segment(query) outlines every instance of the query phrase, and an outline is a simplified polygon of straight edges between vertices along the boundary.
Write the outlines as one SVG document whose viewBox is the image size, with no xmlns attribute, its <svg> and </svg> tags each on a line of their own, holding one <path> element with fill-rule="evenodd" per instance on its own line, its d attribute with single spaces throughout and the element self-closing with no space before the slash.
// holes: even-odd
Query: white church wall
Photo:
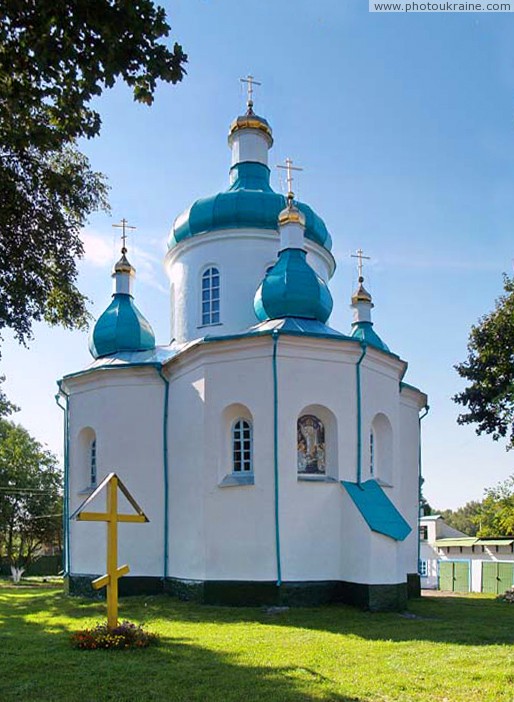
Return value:
<svg viewBox="0 0 514 702">
<path fill-rule="evenodd" d="M 348 456 L 354 452 L 354 436 L 349 427 L 355 411 L 353 374 L 355 369 L 347 361 L 341 343 L 281 336 L 278 341 L 277 362 L 279 417 L 280 518 L 282 549 L 282 577 L 286 581 L 333 580 L 343 579 L 343 553 L 340 540 L 343 516 L 342 507 L 342 488 L 338 481 L 343 463 L 349 468 Z M 309 409 L 322 408 L 318 418 L 325 421 L 325 442 L 329 444 L 336 439 L 339 466 L 328 465 L 327 477 L 334 479 L 328 483 L 322 476 L 298 475 L 297 440 L 297 424 L 299 417 Z M 336 437 L 330 437 L 330 429 L 336 432 Z M 326 422 L 332 414 L 335 422 Z"/>
<path fill-rule="evenodd" d="M 174 365 L 170 375 L 169 410 L 168 434 L 169 438 L 169 562 L 168 576 L 202 581 L 206 577 L 205 560 L 206 549 L 203 483 L 206 457 L 205 434 L 205 391 L 204 368 L 196 358 L 193 363 L 180 362 Z"/>
<path fill-rule="evenodd" d="M 122 371 L 101 371 L 65 381 L 65 387 L 70 394 L 69 407 L 70 452 L 69 469 L 70 515 L 91 492 L 85 472 L 83 430 L 94 431 L 96 438 L 98 484 L 110 472 L 116 472 L 150 519 L 148 524 L 120 524 L 119 539 L 119 563 L 128 562 L 132 575 L 162 575 L 163 534 L 162 530 L 163 494 L 162 421 L 164 386 L 154 369 L 133 368 Z M 69 526 L 71 546 L 70 560 L 71 572 L 99 574 L 105 571 L 106 528 L 104 524 L 72 521 Z M 90 508 L 94 511 L 103 511 L 105 507 L 105 495 L 98 498 Z"/>
<path fill-rule="evenodd" d="M 401 449 L 398 456 L 398 462 L 401 473 L 401 478 L 397 486 L 398 501 L 396 504 L 411 527 L 412 531 L 405 541 L 405 548 L 403 552 L 404 566 L 407 573 L 418 573 L 418 557 L 419 477 L 419 413 L 426 403 L 427 399 L 425 395 L 413 389 L 404 387 L 400 393 L 399 402 L 399 436 Z"/>
<path fill-rule="evenodd" d="M 209 525 L 205 535 L 206 542 L 207 578 L 214 580 L 222 579 L 267 581 L 276 579 L 273 462 L 273 416 L 271 350 L 268 338 L 267 344 L 260 340 L 238 345 L 238 349 L 230 349 L 229 345 L 217 344 L 206 348 L 206 387 L 208 402 L 206 417 L 206 445 L 208 449 L 204 482 L 206 521 Z M 231 427 L 236 416 L 251 418 L 253 433 L 253 485 L 224 485 L 223 480 L 232 474 Z"/>
<path fill-rule="evenodd" d="M 167 253 L 165 266 L 174 292 L 172 296 L 172 337 L 181 342 L 193 340 L 207 334 L 224 335 L 240 332 L 257 323 L 253 308 L 253 302 L 256 291 L 265 274 L 267 267 L 275 262 L 278 254 L 279 240 L 278 233 L 266 230 L 255 230 L 245 229 L 218 231 L 204 234 L 181 242 Z M 203 271 L 213 265 L 220 271 L 220 324 L 202 325 L 201 290 L 201 278 Z M 328 280 L 334 272 L 334 260 L 330 253 L 318 245 L 306 240 L 307 260 L 324 280 Z"/>
</svg>

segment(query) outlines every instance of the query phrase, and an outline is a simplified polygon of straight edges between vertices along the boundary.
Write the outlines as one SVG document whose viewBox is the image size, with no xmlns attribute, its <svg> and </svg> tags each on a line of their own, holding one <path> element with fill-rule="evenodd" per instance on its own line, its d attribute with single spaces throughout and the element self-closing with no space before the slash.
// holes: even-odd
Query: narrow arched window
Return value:
<svg viewBox="0 0 514 702">
<path fill-rule="evenodd" d="M 369 437 L 369 465 L 370 475 L 374 476 L 375 464 L 375 442 L 374 431 L 371 429 Z"/>
<path fill-rule="evenodd" d="M 202 278 L 202 312 L 201 317 L 202 321 L 202 325 L 218 324 L 220 321 L 220 275 L 219 270 L 215 267 L 210 267 L 204 271 Z"/>
<path fill-rule="evenodd" d="M 96 443 L 96 439 L 92 439 L 90 446 L 90 485 L 94 487 L 97 483 L 97 460 Z"/>
<path fill-rule="evenodd" d="M 297 428 L 297 450 L 298 462 L 297 469 L 299 474 L 326 474 L 325 428 L 322 421 L 317 417 L 313 415 L 303 415 L 298 419 Z"/>
<path fill-rule="evenodd" d="M 233 473 L 249 473 L 253 471 L 252 450 L 252 425 L 250 421 L 245 419 L 237 419 L 233 426 L 232 437 L 233 463 Z"/>
</svg>

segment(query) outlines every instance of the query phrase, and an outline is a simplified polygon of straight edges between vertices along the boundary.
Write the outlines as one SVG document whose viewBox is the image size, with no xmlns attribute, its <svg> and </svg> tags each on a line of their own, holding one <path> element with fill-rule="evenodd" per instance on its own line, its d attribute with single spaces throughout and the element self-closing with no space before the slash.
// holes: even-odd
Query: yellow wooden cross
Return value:
<svg viewBox="0 0 514 702">
<path fill-rule="evenodd" d="M 115 473 L 110 473 L 98 486 L 94 491 L 80 506 L 71 517 L 81 521 L 107 521 L 107 574 L 95 579 L 92 583 L 93 589 L 107 588 L 107 619 L 109 628 L 116 628 L 118 621 L 118 580 L 129 572 L 129 565 L 117 566 L 118 535 L 118 522 L 143 523 L 149 521 L 145 514 L 119 478 Z M 84 510 L 101 491 L 107 488 L 107 509 L 105 513 L 90 512 Z M 136 514 L 119 514 L 118 509 L 118 488 L 135 510 Z"/>
</svg>

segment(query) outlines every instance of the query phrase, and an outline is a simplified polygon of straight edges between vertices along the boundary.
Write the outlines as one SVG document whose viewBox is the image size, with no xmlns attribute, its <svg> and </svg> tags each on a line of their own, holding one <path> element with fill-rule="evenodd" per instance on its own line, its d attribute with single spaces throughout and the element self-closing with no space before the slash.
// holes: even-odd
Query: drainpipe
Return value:
<svg viewBox="0 0 514 702">
<path fill-rule="evenodd" d="M 168 572 L 169 546 L 169 487 L 168 442 L 168 419 L 169 381 L 163 373 L 161 367 L 156 369 L 164 383 L 163 431 L 163 492 L 164 502 L 163 509 L 164 513 L 163 556 L 163 588 L 165 585 Z"/>
<path fill-rule="evenodd" d="M 277 329 L 272 332 L 273 346 L 273 355 L 272 359 L 273 367 L 273 384 L 274 406 L 274 496 L 275 518 L 275 536 L 276 556 L 277 578 L 277 586 L 280 586 L 282 582 L 281 565 L 280 538 L 279 509 L 279 483 L 278 460 L 278 385 L 277 362 L 277 351 L 279 332 Z"/>
<path fill-rule="evenodd" d="M 430 409 L 428 404 L 423 408 L 424 413 L 418 416 L 419 435 L 418 452 L 418 575 L 420 570 L 421 535 L 420 526 L 420 510 L 422 491 L 422 487 L 424 480 L 422 476 L 422 462 L 421 439 L 421 422 L 427 415 Z"/>
<path fill-rule="evenodd" d="M 63 569 L 65 578 L 70 574 L 70 546 L 69 523 L 69 395 L 64 391 L 59 381 L 59 392 L 55 396 L 55 400 L 57 404 L 64 412 L 64 470 L 63 503 Z M 60 400 L 61 394 L 65 399 L 65 405 L 60 404 Z"/>
<path fill-rule="evenodd" d="M 357 401 L 357 483 L 360 487 L 362 480 L 362 444 L 361 413 L 361 383 L 360 366 L 366 354 L 367 349 L 367 345 L 365 341 L 361 341 L 361 345 L 362 351 L 356 365 L 356 379 Z"/>
</svg>

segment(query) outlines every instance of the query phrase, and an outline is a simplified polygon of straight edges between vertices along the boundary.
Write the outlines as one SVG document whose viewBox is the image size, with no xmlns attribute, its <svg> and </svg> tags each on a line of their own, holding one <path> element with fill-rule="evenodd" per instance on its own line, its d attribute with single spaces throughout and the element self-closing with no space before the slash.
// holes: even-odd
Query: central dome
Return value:
<svg viewBox="0 0 514 702">
<path fill-rule="evenodd" d="M 230 186 L 227 191 L 197 200 L 182 214 L 177 217 L 173 225 L 168 244 L 170 249 L 184 240 L 210 231 L 246 228 L 277 230 L 278 215 L 286 205 L 286 197 L 273 191 L 270 185 L 270 170 L 266 164 L 246 161 L 233 165 L 230 171 Z M 330 251 L 332 244 L 331 237 L 322 219 L 307 204 L 296 202 L 298 208 L 304 215 L 306 220 L 305 237 Z"/>
</svg>

